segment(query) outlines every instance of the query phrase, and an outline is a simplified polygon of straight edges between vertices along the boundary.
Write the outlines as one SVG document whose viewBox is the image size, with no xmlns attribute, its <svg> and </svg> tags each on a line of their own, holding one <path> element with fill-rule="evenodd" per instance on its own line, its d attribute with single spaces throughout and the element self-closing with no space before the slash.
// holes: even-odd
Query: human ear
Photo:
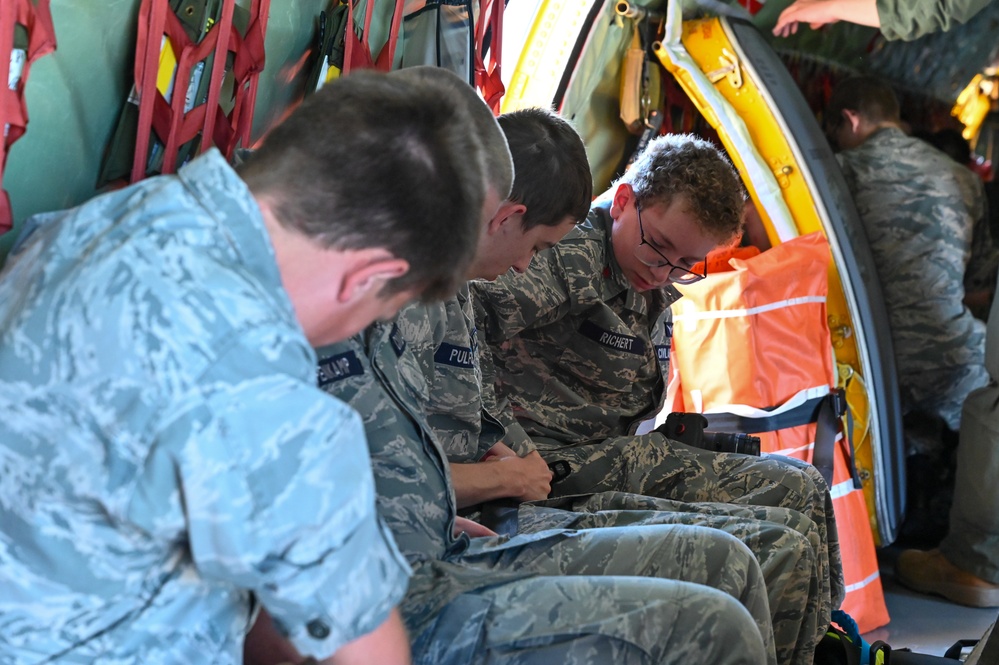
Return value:
<svg viewBox="0 0 999 665">
<path fill-rule="evenodd" d="M 523 204 L 509 201 L 505 201 L 500 207 L 487 226 L 487 234 L 493 235 L 501 230 L 511 222 L 521 219 L 527 208 Z"/>
<path fill-rule="evenodd" d="M 338 299 L 343 304 L 357 301 L 364 298 L 377 296 L 384 284 L 407 273 L 410 267 L 408 261 L 388 255 L 374 258 L 349 268 L 345 272 Z"/>
<path fill-rule="evenodd" d="M 622 183 L 617 186 L 612 199 L 612 205 L 610 211 L 611 217 L 616 220 L 623 212 L 627 205 L 634 197 L 634 192 L 631 186 L 625 183 Z"/>
<path fill-rule="evenodd" d="M 859 113 L 844 108 L 842 111 L 843 120 L 847 123 L 854 134 L 858 132 L 861 122 L 861 118 Z"/>
</svg>

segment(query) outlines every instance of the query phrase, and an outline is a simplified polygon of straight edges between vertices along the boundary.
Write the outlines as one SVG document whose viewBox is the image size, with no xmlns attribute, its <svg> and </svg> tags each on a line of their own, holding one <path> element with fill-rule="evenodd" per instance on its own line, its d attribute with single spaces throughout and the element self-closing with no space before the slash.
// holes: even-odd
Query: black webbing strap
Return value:
<svg viewBox="0 0 999 665">
<path fill-rule="evenodd" d="M 751 434 L 781 430 L 795 427 L 816 422 L 822 405 L 830 395 L 825 395 L 813 398 L 792 409 L 779 414 L 757 417 L 745 417 L 730 413 L 721 413 L 703 414 L 708 421 L 707 430 L 715 431 Z M 772 407 L 763 410 L 768 411 L 774 410 L 778 407 Z"/>
<path fill-rule="evenodd" d="M 816 427 L 812 460 L 812 464 L 817 468 L 830 487 L 832 487 L 833 479 L 835 440 L 840 424 L 839 400 L 837 398 L 842 392 L 834 391 L 822 399 L 816 415 Z M 845 400 L 842 401 L 845 407 Z"/>
<path fill-rule="evenodd" d="M 707 430 L 750 434 L 787 429 L 816 422 L 816 427 L 812 463 L 831 487 L 832 483 L 835 440 L 840 428 L 840 418 L 846 413 L 849 421 L 845 442 L 848 447 L 846 451 L 854 487 L 860 488 L 861 484 L 856 470 L 852 440 L 852 417 L 849 413 L 844 389 L 836 389 L 826 395 L 810 399 L 798 406 L 783 413 L 753 418 L 729 413 L 703 414 L 708 421 Z M 774 410 L 778 407 L 770 407 L 767 411 Z"/>
</svg>

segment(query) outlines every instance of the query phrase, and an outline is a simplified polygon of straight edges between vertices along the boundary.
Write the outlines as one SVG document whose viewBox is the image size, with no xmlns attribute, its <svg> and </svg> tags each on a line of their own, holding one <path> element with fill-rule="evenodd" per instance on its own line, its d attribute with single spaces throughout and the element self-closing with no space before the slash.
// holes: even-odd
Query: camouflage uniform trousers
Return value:
<svg viewBox="0 0 999 665">
<path fill-rule="evenodd" d="M 669 440 L 656 432 L 643 435 L 617 437 L 598 442 L 569 446 L 555 440 L 539 437 L 533 439 L 541 456 L 550 463 L 557 460 L 567 461 L 571 470 L 568 476 L 552 485 L 552 497 L 609 492 L 624 492 L 690 503 L 734 504 L 749 507 L 756 506 L 789 509 L 802 514 L 817 526 L 821 542 L 817 552 L 819 570 L 824 571 L 822 585 L 828 585 L 828 604 L 833 609 L 838 608 L 845 596 L 840 549 L 831 496 L 823 477 L 812 465 L 786 457 L 771 455 L 761 457 L 706 451 Z"/>
<path fill-rule="evenodd" d="M 682 524 L 547 532 L 503 538 L 478 538 L 453 562 L 471 570 L 517 569 L 537 576 L 470 591 L 453 600 L 413 642 L 414 663 L 430 665 L 481 663 L 512 665 L 567 663 L 580 664 L 657 664 L 724 663 L 754 665 L 776 662 L 763 576 L 754 555 L 735 538 L 720 531 Z"/>
<path fill-rule="evenodd" d="M 521 505 L 518 514 L 518 533 L 531 533 L 553 528 L 574 529 L 630 526 L 652 524 L 687 524 L 719 529 L 739 539 L 757 556 L 767 588 L 777 661 L 784 665 L 812 665 L 816 645 L 828 626 L 831 616 L 828 568 L 818 565 L 822 544 L 817 526 L 801 513 L 789 509 L 705 503 L 694 504 L 618 492 L 604 492 L 598 494 L 566 497 Z"/>
</svg>

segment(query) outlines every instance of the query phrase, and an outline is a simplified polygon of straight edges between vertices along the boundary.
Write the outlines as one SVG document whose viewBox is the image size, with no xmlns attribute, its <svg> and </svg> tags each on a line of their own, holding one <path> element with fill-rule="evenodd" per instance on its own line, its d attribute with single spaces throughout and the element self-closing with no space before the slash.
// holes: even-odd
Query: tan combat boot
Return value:
<svg viewBox="0 0 999 665">
<path fill-rule="evenodd" d="M 903 585 L 920 592 L 940 595 L 955 603 L 976 607 L 999 607 L 999 585 L 991 583 L 957 567 L 946 559 L 938 549 L 928 551 L 908 550 L 901 553 L 895 565 L 896 579 Z"/>
</svg>

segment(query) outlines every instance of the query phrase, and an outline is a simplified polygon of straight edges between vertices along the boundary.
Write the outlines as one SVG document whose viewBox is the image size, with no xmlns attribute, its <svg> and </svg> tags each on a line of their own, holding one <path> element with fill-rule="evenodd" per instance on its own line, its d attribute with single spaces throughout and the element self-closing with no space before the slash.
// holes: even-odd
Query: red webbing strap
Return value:
<svg viewBox="0 0 999 665">
<path fill-rule="evenodd" d="M 231 31 L 228 49 L 235 54 L 233 69 L 234 83 L 234 107 L 228 116 L 217 114 L 213 137 L 216 145 L 229 160 L 236 146 L 240 144 L 245 147 L 250 146 L 250 136 L 260 75 L 265 65 L 264 41 L 269 10 L 270 0 L 253 0 L 250 10 L 250 20 L 245 38 L 241 36 L 234 25 Z"/>
<path fill-rule="evenodd" d="M 475 84 L 488 106 L 498 115 L 500 111 L 500 103 L 505 90 L 501 76 L 501 52 L 504 0 L 480 0 L 479 22 L 475 31 L 475 49 L 474 68 Z M 488 49 L 490 62 L 486 64 L 486 50 L 485 37 L 487 28 L 491 28 L 491 35 Z"/>
<path fill-rule="evenodd" d="M 393 12 L 388 40 L 376 59 L 372 56 L 369 43 L 370 27 L 375 0 L 367 0 L 363 27 L 360 39 L 355 28 L 353 9 L 355 2 L 351 0 L 347 0 L 347 27 L 345 33 L 344 64 L 342 72 L 344 76 L 354 69 L 374 68 L 383 71 L 391 70 L 396 48 L 404 10 L 404 0 L 396 0 Z"/>
<path fill-rule="evenodd" d="M 405 0 L 397 0 L 393 13 L 388 40 L 381 51 L 375 63 L 377 68 L 383 71 L 390 71 L 393 63 L 403 16 Z"/>
<path fill-rule="evenodd" d="M 198 43 L 192 43 L 179 19 L 169 7 L 167 0 L 143 0 L 140 10 L 135 79 L 140 101 L 136 148 L 131 178 L 134 183 L 145 176 L 149 145 L 153 131 L 165 146 L 161 173 L 174 172 L 180 147 L 201 135 L 200 151 L 204 152 L 214 144 L 229 158 L 234 148 L 241 141 L 248 145 L 259 77 L 264 65 L 264 38 L 270 0 L 252 0 L 250 23 L 244 39 L 233 24 L 235 0 L 223 0 L 221 15 Z M 162 38 L 164 34 L 170 39 L 177 61 L 171 99 L 169 103 L 156 87 Z M 206 102 L 184 112 L 192 68 L 213 54 Z M 235 79 L 233 109 L 228 116 L 223 115 L 219 101 L 229 50 L 235 54 L 233 72 Z"/>
<path fill-rule="evenodd" d="M 154 104 L 150 101 L 154 94 L 141 94 L 146 90 L 155 91 L 160 51 L 160 44 L 166 20 L 166 12 L 155 6 L 158 0 L 143 0 L 140 9 L 138 24 L 134 79 L 137 93 L 141 95 L 139 106 L 138 126 L 131 178 L 131 183 L 141 180 L 145 175 Z M 166 2 L 159 2 L 162 7 L 166 7 Z M 154 40 L 150 42 L 150 35 L 154 36 Z"/>
<path fill-rule="evenodd" d="M 32 62 L 57 48 L 48 0 L 38 0 L 37 5 L 28 0 L 1 0 L 0 5 L 0 92 L 0 131 L 7 130 L 0 141 L 0 184 L 5 168 L 10 146 L 26 132 L 28 117 L 24 96 L 25 86 Z M 11 53 L 14 47 L 14 34 L 16 24 L 23 25 L 29 39 L 19 81 L 13 91 L 5 84 L 9 79 Z M 0 189 L 0 235 L 12 228 L 13 218 L 9 196 L 5 190 Z"/>
</svg>

